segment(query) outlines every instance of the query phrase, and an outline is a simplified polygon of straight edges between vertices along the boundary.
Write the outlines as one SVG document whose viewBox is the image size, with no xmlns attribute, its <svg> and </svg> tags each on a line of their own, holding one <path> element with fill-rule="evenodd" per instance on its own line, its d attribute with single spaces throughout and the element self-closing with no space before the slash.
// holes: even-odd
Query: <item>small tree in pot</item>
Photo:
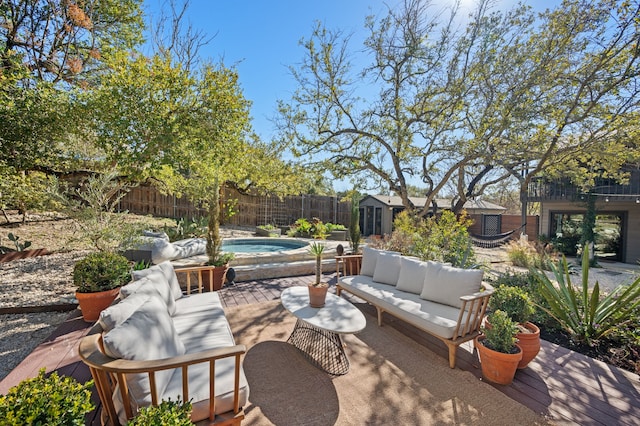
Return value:
<svg viewBox="0 0 640 426">
<path fill-rule="evenodd" d="M 84 320 L 88 322 L 93 322 L 97 320 L 101 311 L 110 305 L 117 296 L 119 288 L 131 280 L 131 267 L 129 261 L 122 255 L 112 252 L 96 252 L 90 254 L 75 264 L 73 272 L 73 282 L 76 287 L 76 298 L 79 302 Z"/>
<path fill-rule="evenodd" d="M 309 285 L 309 293 L 310 307 L 319 308 L 324 306 L 326 298 L 326 294 L 328 289 L 328 284 L 321 282 L 322 266 L 322 255 L 327 247 L 323 244 L 314 241 L 310 246 L 309 250 L 315 257 L 316 264 L 315 271 L 315 282 Z"/>
<path fill-rule="evenodd" d="M 506 312 L 498 310 L 489 315 L 489 320 L 492 327 L 482 327 L 483 335 L 476 337 L 475 342 L 480 358 L 483 376 L 490 381 L 499 384 L 510 384 L 513 379 L 519 363 L 522 357 L 522 350 L 517 344 L 516 334 L 517 330 L 516 323 L 511 320 Z"/>
</svg>

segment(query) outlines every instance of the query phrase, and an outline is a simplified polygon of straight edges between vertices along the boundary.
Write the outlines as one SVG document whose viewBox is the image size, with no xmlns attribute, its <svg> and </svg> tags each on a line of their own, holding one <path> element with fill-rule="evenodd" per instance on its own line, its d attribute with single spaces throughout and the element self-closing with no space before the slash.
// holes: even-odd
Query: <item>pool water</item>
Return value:
<svg viewBox="0 0 640 426">
<path fill-rule="evenodd" d="M 252 253 L 277 252 L 298 249 L 309 245 L 306 242 L 293 240 L 267 239 L 237 239 L 233 240 L 224 240 L 222 246 L 222 251 L 237 253 Z"/>
</svg>

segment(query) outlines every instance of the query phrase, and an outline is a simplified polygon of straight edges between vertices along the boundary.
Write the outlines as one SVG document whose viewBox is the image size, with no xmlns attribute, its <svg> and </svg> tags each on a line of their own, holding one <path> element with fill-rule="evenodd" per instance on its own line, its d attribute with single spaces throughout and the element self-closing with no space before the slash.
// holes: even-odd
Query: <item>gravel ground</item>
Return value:
<svg viewBox="0 0 640 426">
<path fill-rule="evenodd" d="M 54 215 L 31 216 L 30 222 L 17 228 L 0 227 L 0 244 L 6 244 L 7 240 L 3 237 L 9 232 L 19 235 L 23 241 L 31 240 L 34 248 L 46 248 L 54 253 L 50 255 L 4 263 L 0 263 L 0 308 L 38 306 L 45 305 L 71 303 L 75 300 L 74 295 L 75 290 L 71 280 L 73 264 L 89 252 L 88 247 L 73 244 L 68 237 L 69 221 Z M 47 312 L 45 313 L 0 315 L 0 381 L 54 331 L 68 316 L 69 312 Z M 591 282 L 598 280 L 603 287 L 612 288 L 622 282 L 629 282 L 639 273 L 635 265 L 607 264 L 604 269 L 591 269 Z M 490 266 L 492 270 L 499 272 L 509 269 L 518 270 L 508 265 L 504 249 L 477 249 L 478 260 Z M 252 235 L 251 230 L 221 228 L 222 237 L 239 237 Z M 18 221 L 18 216 L 10 216 L 11 221 Z M 579 280 L 579 276 L 573 276 L 574 280 Z M 141 217 L 145 220 L 159 220 Z"/>
</svg>

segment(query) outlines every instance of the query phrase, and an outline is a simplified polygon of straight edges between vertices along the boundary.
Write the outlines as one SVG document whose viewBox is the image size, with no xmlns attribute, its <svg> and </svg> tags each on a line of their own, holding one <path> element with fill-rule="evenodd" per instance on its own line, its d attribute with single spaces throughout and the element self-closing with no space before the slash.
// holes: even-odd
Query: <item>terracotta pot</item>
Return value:
<svg viewBox="0 0 640 426">
<path fill-rule="evenodd" d="M 518 369 L 523 369 L 536 357 L 539 352 L 541 346 L 540 341 L 540 329 L 534 324 L 530 322 L 527 322 L 524 327 L 531 331 L 531 333 L 518 333 L 516 336 L 518 340 L 518 344 L 522 349 L 523 356 L 518 365 Z"/>
<path fill-rule="evenodd" d="M 322 282 L 319 286 L 315 286 L 310 284 L 308 287 L 309 291 L 309 298 L 310 306 L 314 308 L 322 308 L 325 304 L 326 296 L 328 289 L 328 285 L 323 283 Z"/>
<path fill-rule="evenodd" d="M 475 343 L 480 359 L 483 377 L 489 381 L 498 384 L 507 385 L 512 383 L 518 364 L 522 358 L 522 349 L 517 345 L 519 352 L 514 354 L 506 354 L 492 350 L 484 346 L 483 341 L 486 337 L 483 335 L 475 337 Z"/>
<path fill-rule="evenodd" d="M 228 269 L 228 265 L 221 266 L 216 266 L 213 270 L 213 291 L 218 291 L 223 287 L 226 277 L 226 273 Z M 208 292 L 211 291 L 209 274 L 211 272 L 204 270 L 206 271 L 202 271 L 203 289 L 204 292 Z"/>
<path fill-rule="evenodd" d="M 522 350 L 522 358 L 518 365 L 518 369 L 526 368 L 531 361 L 536 357 L 539 352 L 541 346 L 540 339 L 540 330 L 534 323 L 528 322 L 524 324 L 519 324 L 532 332 L 530 333 L 517 333 L 516 336 L 518 343 Z M 491 324 L 486 317 L 483 325 L 487 328 L 491 329 Z"/>
<path fill-rule="evenodd" d="M 118 294 L 120 289 L 116 288 L 114 289 L 100 292 L 84 293 L 76 292 L 75 296 L 78 301 L 84 321 L 89 322 L 94 322 L 98 320 L 100 313 L 110 305 L 114 301 Z"/>
</svg>

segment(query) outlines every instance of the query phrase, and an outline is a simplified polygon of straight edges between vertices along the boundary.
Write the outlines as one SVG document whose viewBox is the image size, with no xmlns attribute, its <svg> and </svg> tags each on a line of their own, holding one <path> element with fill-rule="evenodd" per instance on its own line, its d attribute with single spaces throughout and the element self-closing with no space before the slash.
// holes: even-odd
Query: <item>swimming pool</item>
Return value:
<svg viewBox="0 0 640 426">
<path fill-rule="evenodd" d="M 290 239 L 259 238 L 251 239 L 224 239 L 222 245 L 222 251 L 237 253 L 261 253 L 278 252 L 299 249 L 308 246 L 308 242 Z"/>
</svg>

